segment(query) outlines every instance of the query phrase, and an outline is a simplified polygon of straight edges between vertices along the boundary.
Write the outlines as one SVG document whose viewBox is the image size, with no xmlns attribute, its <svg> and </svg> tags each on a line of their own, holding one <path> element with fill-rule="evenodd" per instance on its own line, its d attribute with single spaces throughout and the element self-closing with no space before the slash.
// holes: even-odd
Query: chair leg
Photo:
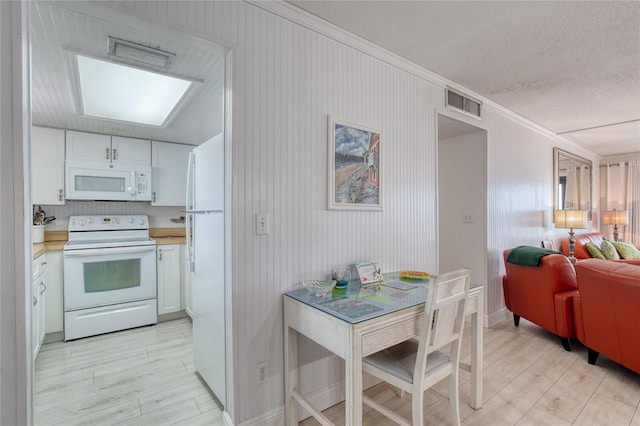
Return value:
<svg viewBox="0 0 640 426">
<path fill-rule="evenodd" d="M 595 365 L 599 354 L 598 352 L 589 348 L 588 349 L 588 363 L 592 365 Z"/>
<path fill-rule="evenodd" d="M 562 344 L 566 352 L 567 351 L 571 351 L 571 347 L 569 338 L 566 338 L 560 337 Z"/>
<path fill-rule="evenodd" d="M 516 327 L 519 326 L 520 316 L 515 314 L 514 312 L 513 316 L 514 324 Z"/>
<path fill-rule="evenodd" d="M 424 392 L 419 391 L 414 388 L 414 392 L 412 394 L 412 422 L 413 426 L 423 426 L 424 421 L 423 416 L 423 404 Z"/>
<path fill-rule="evenodd" d="M 460 426 L 461 423 L 459 405 L 459 381 L 456 367 L 452 373 L 449 378 L 449 398 L 452 420 L 452 424 L 455 426 Z"/>
</svg>

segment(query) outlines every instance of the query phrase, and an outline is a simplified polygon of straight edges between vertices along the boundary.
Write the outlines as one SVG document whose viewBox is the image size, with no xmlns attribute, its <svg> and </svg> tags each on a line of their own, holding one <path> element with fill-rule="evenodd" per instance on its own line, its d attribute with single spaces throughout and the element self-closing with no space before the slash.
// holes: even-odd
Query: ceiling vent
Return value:
<svg viewBox="0 0 640 426">
<path fill-rule="evenodd" d="M 128 61 L 132 61 L 136 63 L 166 69 L 170 69 L 175 54 L 174 54 L 150 47 L 128 41 L 109 36 L 108 39 L 108 54 Z"/>
<path fill-rule="evenodd" d="M 482 102 L 472 99 L 447 87 L 446 90 L 446 106 L 453 109 L 475 118 L 481 119 L 481 108 Z"/>
</svg>

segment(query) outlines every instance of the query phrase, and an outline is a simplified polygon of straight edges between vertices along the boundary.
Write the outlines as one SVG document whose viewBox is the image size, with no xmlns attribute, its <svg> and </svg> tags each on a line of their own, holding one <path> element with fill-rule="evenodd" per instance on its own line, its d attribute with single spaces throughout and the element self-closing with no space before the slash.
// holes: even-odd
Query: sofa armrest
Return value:
<svg viewBox="0 0 640 426">
<path fill-rule="evenodd" d="M 585 343 L 585 337 L 582 308 L 581 304 L 581 300 L 579 292 L 572 299 L 574 326 L 576 336 L 580 342 Z"/>
<path fill-rule="evenodd" d="M 579 295 L 578 289 L 554 294 L 554 308 L 557 327 L 557 334 L 561 337 L 575 337 L 575 332 L 573 316 L 573 298 Z"/>
</svg>

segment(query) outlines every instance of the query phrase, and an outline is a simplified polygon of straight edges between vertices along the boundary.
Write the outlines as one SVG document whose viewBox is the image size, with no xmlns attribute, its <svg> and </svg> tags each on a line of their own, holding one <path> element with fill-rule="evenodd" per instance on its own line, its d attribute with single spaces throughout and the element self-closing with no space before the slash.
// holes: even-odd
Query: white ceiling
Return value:
<svg viewBox="0 0 640 426">
<path fill-rule="evenodd" d="M 596 2 L 570 1 L 527 1 L 505 2 L 477 1 L 289 1 L 297 6 L 452 81 L 470 89 L 534 122 L 603 156 L 640 151 L 640 1 Z"/>
<path fill-rule="evenodd" d="M 223 124 L 224 50 L 213 44 L 129 17 L 118 16 L 118 12 L 87 2 L 70 2 L 60 3 L 40 1 L 32 4 L 32 120 L 34 125 L 148 139 L 198 145 L 221 131 Z M 75 105 L 68 51 L 81 52 L 103 58 L 107 58 L 107 35 L 168 51 L 176 55 L 169 73 L 203 81 L 196 89 L 183 108 L 178 110 L 174 117 L 165 128 L 78 116 Z"/>
</svg>

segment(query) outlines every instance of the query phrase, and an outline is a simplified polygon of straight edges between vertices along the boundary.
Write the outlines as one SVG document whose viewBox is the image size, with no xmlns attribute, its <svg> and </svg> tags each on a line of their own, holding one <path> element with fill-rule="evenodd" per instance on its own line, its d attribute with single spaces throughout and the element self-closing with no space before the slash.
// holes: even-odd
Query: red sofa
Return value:
<svg viewBox="0 0 640 426">
<path fill-rule="evenodd" d="M 586 259 L 575 264 L 579 294 L 573 297 L 574 320 L 577 338 L 588 348 L 588 364 L 595 364 L 599 354 L 603 354 L 612 360 L 640 374 L 640 321 L 637 313 L 640 308 L 640 260 L 623 260 L 616 262 L 594 259 Z"/>
<path fill-rule="evenodd" d="M 573 305 L 572 300 L 578 293 L 578 289 L 575 272 L 573 266 L 565 256 L 560 254 L 551 254 L 542 257 L 538 266 L 517 265 L 506 261 L 510 250 L 505 250 L 503 254 L 505 263 L 506 274 L 503 278 L 503 287 L 505 304 L 508 310 L 513 313 L 514 323 L 518 327 L 520 316 L 559 336 L 565 350 L 571 351 L 569 338 L 576 337 L 573 321 Z"/>
<path fill-rule="evenodd" d="M 594 243 L 598 247 L 600 247 L 603 241 L 604 237 L 602 234 L 595 232 L 591 233 L 588 233 L 577 235 L 574 237 L 576 241 L 574 249 L 574 257 L 577 259 L 588 259 L 592 258 L 591 254 L 590 254 L 585 246 L 586 243 L 590 242 Z M 569 256 L 569 248 L 568 237 L 567 237 L 560 240 L 562 253 L 566 256 Z"/>
</svg>

